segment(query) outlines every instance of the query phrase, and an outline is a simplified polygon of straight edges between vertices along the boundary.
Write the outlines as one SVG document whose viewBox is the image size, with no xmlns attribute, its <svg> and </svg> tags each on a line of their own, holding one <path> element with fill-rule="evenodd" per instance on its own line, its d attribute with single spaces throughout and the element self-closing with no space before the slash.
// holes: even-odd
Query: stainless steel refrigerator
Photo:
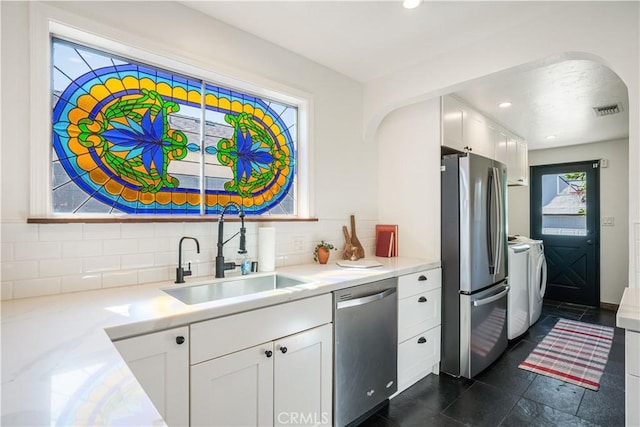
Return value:
<svg viewBox="0 0 640 427">
<path fill-rule="evenodd" d="M 441 217 L 442 225 L 442 320 L 441 371 L 456 376 L 472 378 L 486 368 L 502 354 L 507 346 L 507 299 L 508 287 L 506 283 L 507 261 L 507 239 L 505 215 L 506 166 L 498 162 L 472 153 L 444 155 L 442 159 Z"/>
</svg>

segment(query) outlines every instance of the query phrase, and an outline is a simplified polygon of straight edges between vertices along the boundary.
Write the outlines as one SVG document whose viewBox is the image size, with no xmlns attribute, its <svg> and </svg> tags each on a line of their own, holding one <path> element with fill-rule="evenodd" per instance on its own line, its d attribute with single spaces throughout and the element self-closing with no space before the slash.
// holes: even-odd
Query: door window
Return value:
<svg viewBox="0 0 640 427">
<path fill-rule="evenodd" d="M 541 203 L 542 207 L 542 235 L 564 235 L 587 236 L 587 230 L 587 179 L 586 172 L 576 172 L 543 174 L 542 179 Z"/>
</svg>

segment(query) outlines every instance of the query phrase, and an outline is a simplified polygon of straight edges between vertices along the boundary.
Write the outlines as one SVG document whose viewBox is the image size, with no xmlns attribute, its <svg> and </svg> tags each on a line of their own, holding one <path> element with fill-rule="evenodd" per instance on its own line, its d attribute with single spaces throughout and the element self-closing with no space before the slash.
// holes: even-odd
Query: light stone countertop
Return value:
<svg viewBox="0 0 640 427">
<path fill-rule="evenodd" d="M 406 258 L 371 258 L 383 263 L 382 267 L 359 269 L 338 267 L 333 261 L 326 265 L 312 264 L 278 268 L 277 273 L 304 281 L 302 285 L 194 305 L 186 305 L 162 291 L 163 288 L 211 283 L 214 278 L 187 278 L 187 284 L 179 285 L 168 282 L 7 301 L 2 302 L 1 342 L 2 346 L 2 395 L 0 424 L 4 426 L 82 425 L 86 426 L 109 425 L 144 426 L 166 425 L 113 345 L 113 340 L 171 328 L 195 322 L 327 293 L 339 289 L 391 277 L 439 267 L 441 262 Z M 238 276 L 228 273 L 227 277 Z"/>
<path fill-rule="evenodd" d="M 629 330 L 637 332 L 640 332 L 640 288 L 630 288 L 626 287 L 624 291 L 616 316 L 616 326 Z"/>
</svg>

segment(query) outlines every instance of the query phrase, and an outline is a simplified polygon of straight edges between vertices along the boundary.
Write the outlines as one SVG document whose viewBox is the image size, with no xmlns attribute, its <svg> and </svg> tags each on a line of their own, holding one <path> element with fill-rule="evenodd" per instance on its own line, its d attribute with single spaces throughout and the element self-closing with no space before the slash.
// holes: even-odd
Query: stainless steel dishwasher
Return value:
<svg viewBox="0 0 640 427">
<path fill-rule="evenodd" d="M 397 391 L 397 278 L 391 278 L 345 289 L 334 292 L 334 423 L 336 427 L 341 427 L 353 422 L 386 400 Z"/>
</svg>

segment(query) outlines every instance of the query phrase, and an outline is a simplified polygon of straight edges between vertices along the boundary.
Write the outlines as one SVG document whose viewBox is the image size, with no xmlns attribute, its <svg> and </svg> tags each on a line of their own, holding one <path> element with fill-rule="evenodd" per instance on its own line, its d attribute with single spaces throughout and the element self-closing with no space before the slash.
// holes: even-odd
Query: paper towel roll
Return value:
<svg viewBox="0 0 640 427">
<path fill-rule="evenodd" d="M 262 227 L 258 229 L 258 268 L 260 272 L 270 272 L 275 270 L 275 227 Z"/>
</svg>

